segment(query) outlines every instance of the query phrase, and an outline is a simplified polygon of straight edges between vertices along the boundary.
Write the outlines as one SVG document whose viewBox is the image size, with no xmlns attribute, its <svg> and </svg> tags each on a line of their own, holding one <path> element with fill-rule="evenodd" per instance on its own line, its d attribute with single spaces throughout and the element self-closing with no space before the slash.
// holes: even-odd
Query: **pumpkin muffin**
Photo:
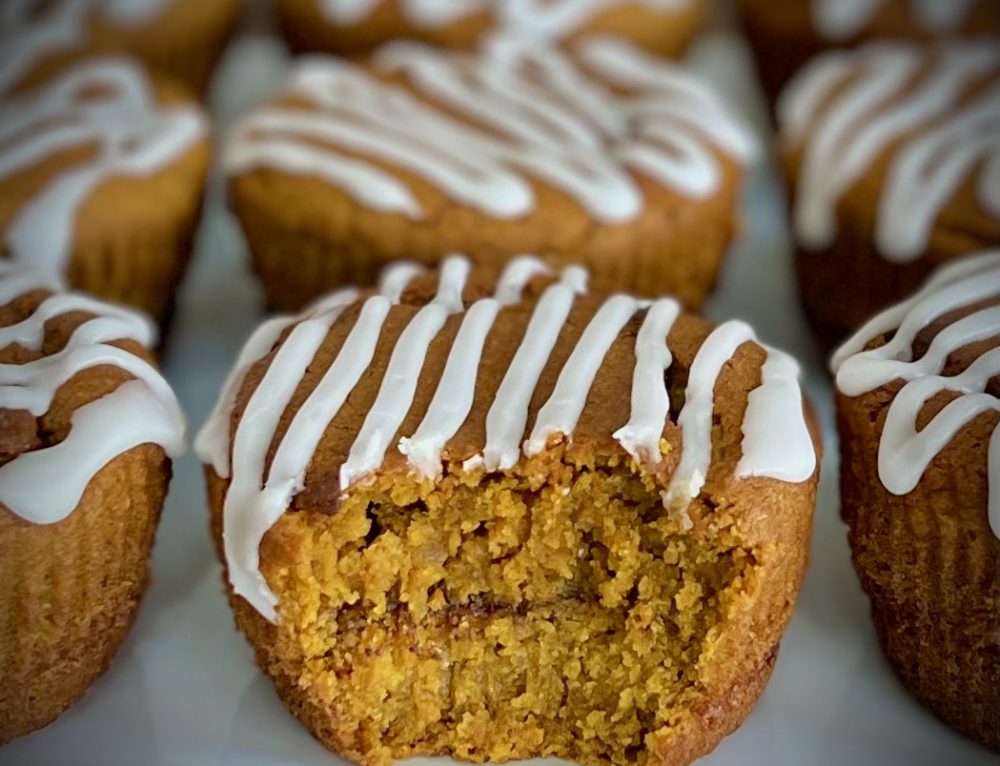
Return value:
<svg viewBox="0 0 1000 766">
<path fill-rule="evenodd" d="M 940 269 L 916 295 L 872 319 L 836 353 L 833 364 L 837 379 L 837 407 L 841 444 L 841 494 L 855 568 L 871 601 L 873 619 L 884 652 L 908 689 L 949 725 L 993 748 L 1000 746 L 1000 585 L 997 562 L 1000 551 L 1000 249 L 958 260 Z"/>
<path fill-rule="evenodd" d="M 557 266 L 579 259 L 592 270 L 596 286 L 652 294 L 670 291 L 694 308 L 707 297 L 737 225 L 740 184 L 755 143 L 749 131 L 727 112 L 714 93 L 679 68 L 654 59 L 619 39 L 588 40 L 577 47 L 577 63 L 559 50 L 520 39 L 496 39 L 480 54 L 443 53 L 409 42 L 382 47 L 368 66 L 320 56 L 302 60 L 279 98 L 245 119 L 230 138 L 226 153 L 232 202 L 271 306 L 295 311 L 327 290 L 345 284 L 372 285 L 384 264 L 405 257 L 435 266 L 447 252 L 466 252 L 474 262 L 495 268 L 519 253 L 534 252 Z"/>
<path fill-rule="evenodd" d="M 570 41 L 597 34 L 612 34 L 626 38 L 653 53 L 669 57 L 679 57 L 693 38 L 707 9 L 707 0 L 510 0 L 461 0 L 451 3 L 434 0 L 278 0 L 279 18 L 286 37 L 294 52 L 314 51 L 353 56 L 369 53 L 384 43 L 399 39 L 407 39 L 441 47 L 471 50 L 491 33 L 511 33 L 560 42 Z"/>
<path fill-rule="evenodd" d="M 139 58 L 149 67 L 184 84 L 196 93 L 204 94 L 215 66 L 236 23 L 240 7 L 240 0 L 143 0 L 128 2 L 109 0 L 29 0 L 5 3 L 0 13 L 0 47 L 5 51 L 0 63 L 0 92 L 33 84 L 83 57 L 101 54 L 128 54 Z"/>
<path fill-rule="evenodd" d="M 408 262 L 389 267 L 377 290 L 342 289 L 296 317 L 271 320 L 250 339 L 196 445 L 207 471 L 212 518 L 236 618 L 285 703 L 324 744 L 343 757 L 371 766 L 418 755 L 446 754 L 476 763 L 554 755 L 586 764 L 686 764 L 708 751 L 743 721 L 767 680 L 806 565 L 817 478 L 816 447 L 804 414 L 795 361 L 760 344 L 742 321 L 714 327 L 686 313 L 673 298 L 649 301 L 590 293 L 580 266 L 555 273 L 535 257 L 516 258 L 498 276 L 452 255 L 435 274 Z"/>
<path fill-rule="evenodd" d="M 835 48 L 854 47 L 879 39 L 886 39 L 919 44 L 952 38 L 992 40 L 994 45 L 1000 36 L 1000 4 L 992 0 L 834 0 L 737 0 L 748 39 L 756 59 L 763 88 L 769 102 L 774 104 L 784 86 L 800 67 L 816 55 Z"/>
<path fill-rule="evenodd" d="M 129 631 L 148 578 L 148 558 L 171 472 L 171 460 L 184 449 L 184 420 L 170 387 L 151 363 L 149 348 L 156 334 L 152 323 L 138 314 L 60 289 L 53 280 L 0 262 L 0 582 L 0 744 L 46 725 L 80 697 L 106 667 Z"/>
<path fill-rule="evenodd" d="M 174 292 L 188 262 L 199 214 L 210 153 L 207 118 L 182 87 L 146 72 L 134 61 L 118 58 L 99 58 L 79 63 L 55 76 L 38 89 L 0 99 L 0 255 L 50 274 L 63 276 L 70 285 L 106 299 L 133 304 L 163 322 L 171 311 Z"/>
<path fill-rule="evenodd" d="M 915 291 L 930 272 L 946 261 L 1000 242 L 1000 47 L 992 43 L 949 43 L 927 48 L 882 41 L 856 50 L 823 54 L 803 70 L 780 98 L 779 113 L 785 172 L 790 187 L 799 283 L 806 314 L 823 341 L 834 344 L 876 312 Z"/>
</svg>

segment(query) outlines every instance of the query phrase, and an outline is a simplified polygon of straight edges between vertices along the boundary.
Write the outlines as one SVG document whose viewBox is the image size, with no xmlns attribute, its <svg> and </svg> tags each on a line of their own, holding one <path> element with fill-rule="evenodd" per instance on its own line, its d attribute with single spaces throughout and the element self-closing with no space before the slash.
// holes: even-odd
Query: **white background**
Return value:
<svg viewBox="0 0 1000 766">
<path fill-rule="evenodd" d="M 747 185 L 744 236 L 733 250 L 708 313 L 715 319 L 738 317 L 750 321 L 766 341 L 795 353 L 804 364 L 808 393 L 822 422 L 826 448 L 809 571 L 799 604 L 784 639 L 772 681 L 743 727 L 700 763 L 706 766 L 840 765 L 972 766 L 998 763 L 996 755 L 946 728 L 907 695 L 879 653 L 864 597 L 851 568 L 845 528 L 839 520 L 836 483 L 837 457 L 829 382 L 804 324 L 795 298 L 782 196 L 766 157 Z M 0 750 L 0 763 L 22 766 L 215 766 L 269 766 L 343 763 L 317 744 L 280 704 L 267 678 L 255 668 L 248 645 L 234 628 L 209 535 L 200 466 L 190 454 L 178 463 L 153 556 L 153 580 L 135 627 L 110 668 L 81 701 L 50 726 Z M 243 242 L 217 179 L 210 190 L 196 255 L 183 289 L 166 356 L 166 371 L 195 427 L 200 426 L 243 339 L 261 318 L 260 296 L 248 271 Z M 213 89 L 212 106 L 222 134 L 228 124 L 280 84 L 288 59 L 281 44 L 265 32 L 266 20 L 255 19 L 230 48 Z M 756 93 L 751 60 L 738 37 L 723 31 L 703 39 L 692 53 L 691 64 L 719 86 L 764 133 L 768 124 Z"/>
</svg>

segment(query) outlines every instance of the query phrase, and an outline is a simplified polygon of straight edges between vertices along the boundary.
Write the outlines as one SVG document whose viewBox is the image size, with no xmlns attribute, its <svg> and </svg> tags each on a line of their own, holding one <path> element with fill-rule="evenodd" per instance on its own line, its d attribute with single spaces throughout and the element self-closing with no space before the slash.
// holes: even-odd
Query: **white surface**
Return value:
<svg viewBox="0 0 1000 766">
<path fill-rule="evenodd" d="M 972 766 L 998 763 L 994 754 L 946 728 L 906 694 L 879 653 L 866 603 L 851 569 L 845 529 L 838 517 L 836 448 L 828 380 L 803 323 L 794 292 L 781 195 L 772 175 L 761 167 L 747 188 L 745 239 L 734 249 L 709 312 L 714 319 L 737 317 L 751 321 L 763 339 L 795 353 L 807 369 L 808 390 L 823 425 L 826 450 L 813 542 L 812 562 L 797 609 L 784 639 L 773 679 L 744 726 L 701 763 L 706 766 L 841 765 Z M 268 679 L 255 668 L 248 645 L 234 628 L 209 535 L 200 466 L 190 454 L 178 463 L 153 556 L 153 580 L 134 630 L 110 668 L 81 701 L 50 726 L 0 750 L 0 763 L 22 766 L 215 766 L 298 766 L 342 763 L 316 743 L 280 704 Z M 201 424 L 242 341 L 260 319 L 259 295 L 248 273 L 242 242 L 217 184 L 212 188 L 195 260 L 185 284 L 166 359 L 166 370 L 195 426 Z M 280 82 L 285 53 L 270 39 L 245 37 L 232 47 L 216 85 L 216 112 L 224 125 Z M 761 126 L 766 124 L 751 78 L 751 62 L 741 46 L 722 36 L 706 39 L 694 56 L 695 63 Z"/>
</svg>

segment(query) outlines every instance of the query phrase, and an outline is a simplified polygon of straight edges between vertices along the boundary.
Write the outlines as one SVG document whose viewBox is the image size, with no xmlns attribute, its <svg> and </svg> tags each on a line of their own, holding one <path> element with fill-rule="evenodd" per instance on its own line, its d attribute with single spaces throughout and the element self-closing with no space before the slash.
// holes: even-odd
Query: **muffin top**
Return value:
<svg viewBox="0 0 1000 766">
<path fill-rule="evenodd" d="M 126 58 L 96 58 L 70 67 L 37 89 L 0 98 L 0 243 L 8 256 L 49 273 L 62 274 L 72 253 L 78 219 L 93 205 L 110 213 L 100 218 L 113 221 L 127 206 L 135 188 L 115 191 L 111 186 L 124 180 L 134 182 L 171 172 L 173 164 L 183 159 L 201 159 L 185 163 L 177 173 L 184 176 L 168 186 L 200 184 L 200 174 L 207 163 L 207 118 L 181 87 L 151 77 L 140 65 Z"/>
<path fill-rule="evenodd" d="M 683 511 L 706 485 L 723 492 L 730 482 L 757 476 L 797 483 L 812 478 L 816 465 L 815 448 L 804 415 L 796 363 L 787 354 L 759 345 L 750 327 L 736 320 L 716 327 L 682 311 L 674 299 L 643 301 L 625 295 L 603 296 L 586 292 L 586 271 L 572 266 L 557 274 L 535 257 L 516 258 L 501 273 L 471 268 L 465 257 L 450 256 L 437 274 L 405 262 L 385 270 L 378 291 L 346 290 L 330 295 L 298 317 L 276 319 L 263 325 L 248 342 L 196 446 L 200 457 L 229 482 L 225 502 L 226 552 L 234 587 L 263 613 L 272 614 L 274 600 L 258 570 L 258 548 L 264 534 L 287 509 L 335 509 L 342 494 L 379 473 L 435 479 L 443 474 L 481 477 L 499 472 L 517 472 L 544 482 L 545 472 L 558 463 L 628 465 L 648 476 L 668 508 Z"/>
<path fill-rule="evenodd" d="M 910 262 L 926 254 L 938 259 L 987 246 L 1000 238 L 1000 48 L 993 42 L 952 42 L 925 48 L 880 40 L 855 51 L 836 51 L 819 56 L 794 78 L 778 102 L 779 122 L 795 193 L 793 224 L 797 239 L 806 250 L 821 251 L 830 246 L 838 234 L 838 219 L 849 217 L 855 230 L 871 238 L 882 257 L 894 262 Z"/>
<path fill-rule="evenodd" d="M 340 27 L 355 27 L 377 19 L 385 5 L 392 6 L 401 20 L 416 30 L 430 30 L 472 20 L 480 20 L 482 27 L 509 31 L 557 40 L 566 39 L 594 24 L 609 14 L 622 9 L 661 14 L 674 13 L 696 4 L 697 0 L 454 0 L 443 2 L 436 0 L 397 0 L 387 3 L 382 0 L 318 0 L 319 10 L 326 21 Z M 382 12 L 383 21 L 390 15 Z"/>
<path fill-rule="evenodd" d="M 72 513 L 91 479 L 107 462 L 139 445 L 155 442 L 171 457 L 182 455 L 185 445 L 185 419 L 170 387 L 153 364 L 149 349 L 157 334 L 149 320 L 138 313 L 62 289 L 58 281 L 0 260 L 0 506 L 29 522 L 39 524 L 55 523 Z"/>
<path fill-rule="evenodd" d="M 881 434 L 878 455 L 878 475 L 886 490 L 899 496 L 914 490 L 932 460 L 963 428 L 980 419 L 996 418 L 1000 410 L 1000 250 L 990 250 L 955 261 L 936 271 L 921 290 L 912 297 L 874 317 L 837 351 L 832 362 L 839 393 L 850 398 L 881 390 L 886 395 L 888 408 Z M 988 447 L 989 519 L 993 531 L 1000 537 L 1000 428 L 995 428 Z"/>
<path fill-rule="evenodd" d="M 639 216 L 652 186 L 690 200 L 712 196 L 720 187 L 727 168 L 753 156 L 754 138 L 724 107 L 708 88 L 676 66 L 650 56 L 622 40 L 590 39 L 573 46 L 574 55 L 521 38 L 493 37 L 478 54 L 443 52 L 413 43 L 393 43 L 378 50 L 368 66 L 326 57 L 301 58 L 282 96 L 246 119 L 237 129 L 228 146 L 225 165 L 232 176 L 257 175 L 264 184 L 269 174 L 319 177 L 366 208 L 407 217 L 413 221 L 432 221 L 446 206 L 458 204 L 495 219 L 512 220 L 530 216 L 543 193 L 567 198 L 601 223 L 626 223 Z"/>
</svg>

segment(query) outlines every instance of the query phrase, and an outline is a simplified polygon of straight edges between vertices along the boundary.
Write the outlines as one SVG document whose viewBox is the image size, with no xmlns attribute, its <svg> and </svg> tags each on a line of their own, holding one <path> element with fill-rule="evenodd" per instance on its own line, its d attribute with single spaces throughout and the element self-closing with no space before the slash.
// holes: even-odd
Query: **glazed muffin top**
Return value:
<svg viewBox="0 0 1000 766">
<path fill-rule="evenodd" d="M 899 496 L 913 491 L 933 460 L 963 429 L 977 422 L 999 421 L 1000 405 L 1000 250 L 991 250 L 959 259 L 939 269 L 913 297 L 875 316 L 838 350 L 832 361 L 838 391 L 846 398 L 878 392 L 887 409 L 878 452 L 878 475 L 886 490 Z M 1000 429 L 994 426 L 988 447 L 989 521 L 994 533 L 1000 538 Z"/>
<path fill-rule="evenodd" d="M 0 93 L 33 85 L 80 56 L 126 51 L 141 55 L 146 47 L 162 48 L 168 40 L 183 41 L 186 35 L 207 24 L 226 24 L 236 11 L 237 0 L 52 0 L 6 0 L 0 6 L 0 47 L 5 53 L 0 59 Z"/>
<path fill-rule="evenodd" d="M 149 346 L 155 342 L 156 330 L 149 320 L 138 313 L 62 289 L 58 281 L 0 260 L 0 507 L 33 524 L 52 524 L 66 518 L 77 505 L 91 479 L 107 462 L 141 444 L 158 443 L 171 458 L 182 454 L 185 447 L 185 421 L 172 390 L 152 362 Z"/>
<path fill-rule="evenodd" d="M 739 0 L 747 10 L 759 15 L 767 15 L 769 23 L 815 36 L 819 40 L 832 44 L 850 44 L 882 38 L 924 41 L 958 36 L 979 37 L 995 36 L 1000 30 L 1000 7 L 992 0 L 849 0 L 785 0 L 778 4 L 771 0 Z"/>
<path fill-rule="evenodd" d="M 731 483 L 759 476 L 797 484 L 813 477 L 817 455 L 803 412 L 797 365 L 787 354 L 759 345 L 750 326 L 735 320 L 716 327 L 682 311 L 674 299 L 643 301 L 624 295 L 607 297 L 586 292 L 587 272 L 574 265 L 557 274 L 533 256 L 515 259 L 501 272 L 471 269 L 465 257 L 450 256 L 438 274 L 406 262 L 387 268 L 377 291 L 337 291 L 297 317 L 275 319 L 262 326 L 247 343 L 196 446 L 200 457 L 228 482 L 224 512 L 226 554 L 234 588 L 263 614 L 273 616 L 274 598 L 258 570 L 258 548 L 265 533 L 287 509 L 336 509 L 342 495 L 377 475 L 480 477 L 513 472 L 542 481 L 554 463 L 624 465 L 649 477 L 668 508 L 682 513 L 706 486 L 725 494 Z"/>
<path fill-rule="evenodd" d="M 647 55 L 625 42 L 606 38 L 585 41 L 574 47 L 575 56 L 513 36 L 494 38 L 478 55 L 443 52 L 413 43 L 394 43 L 380 49 L 366 67 L 330 57 L 302 58 L 281 97 L 245 119 L 232 136 L 225 157 L 226 170 L 238 181 L 250 177 L 265 185 L 271 177 L 318 177 L 366 208 L 418 222 L 432 220 L 448 206 L 456 204 L 495 219 L 519 220 L 531 215 L 543 198 L 559 197 L 601 223 L 624 224 L 638 217 L 647 197 L 660 192 L 691 200 L 713 196 L 738 165 L 753 156 L 755 144 L 750 133 L 705 86 L 679 68 Z"/>
<path fill-rule="evenodd" d="M 190 188 L 199 188 L 208 163 L 208 125 L 206 116 L 182 87 L 149 75 L 138 63 L 126 58 L 104 57 L 84 61 L 63 71 L 37 89 L 0 98 L 0 253 L 49 273 L 65 274 L 77 237 L 89 233 L 79 228 L 85 220 L 113 222 L 129 215 L 130 205 L 169 208 L 168 200 L 187 195 Z M 95 241 L 107 236 L 107 231 L 91 232 Z M 136 195 L 136 184 L 141 184 L 147 195 Z"/>
<path fill-rule="evenodd" d="M 552 40 L 567 40 L 595 32 L 613 32 L 659 25 L 699 6 L 703 0 L 520 0 L 461 0 L 449 2 L 430 0 L 283 0 L 279 4 L 289 11 L 315 5 L 319 20 L 344 31 L 343 50 L 353 52 L 369 49 L 393 39 L 407 38 L 429 43 L 469 48 L 487 32 L 498 30 Z"/>
<path fill-rule="evenodd" d="M 927 255 L 935 261 L 987 246 L 1000 238 L 1000 48 L 994 43 L 953 42 L 927 47 L 880 41 L 854 51 L 838 51 L 820 55 L 797 75 L 782 95 L 777 107 L 788 172 L 794 187 L 793 229 L 802 248 L 820 252 L 832 244 L 844 220 L 871 238 L 883 258 L 902 264 Z"/>
</svg>

